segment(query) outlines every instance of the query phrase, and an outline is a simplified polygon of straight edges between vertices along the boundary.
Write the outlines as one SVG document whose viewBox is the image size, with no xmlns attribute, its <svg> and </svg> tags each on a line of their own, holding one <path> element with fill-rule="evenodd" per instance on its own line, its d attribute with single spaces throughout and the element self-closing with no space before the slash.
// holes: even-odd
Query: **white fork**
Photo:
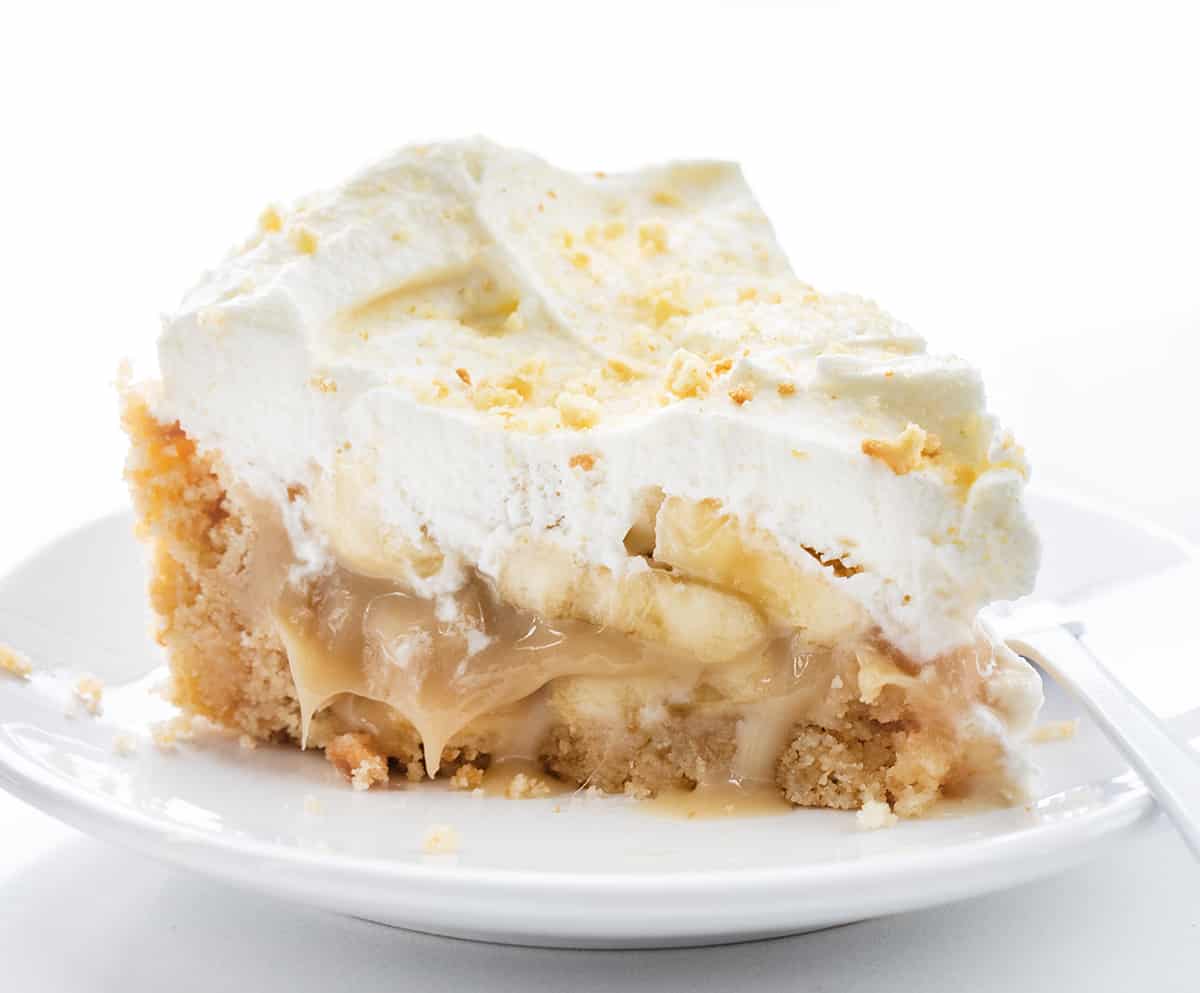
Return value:
<svg viewBox="0 0 1200 993">
<path fill-rule="evenodd" d="M 1030 630 L 1016 613 L 1009 618 L 1001 618 L 999 626 L 1006 631 L 1022 630 L 1004 639 L 1013 650 L 1033 661 L 1079 700 L 1100 727 L 1138 773 L 1196 857 L 1200 859 L 1200 760 L 1189 747 L 1173 738 L 1160 720 L 1111 674 L 1080 640 L 1081 625 L 1067 623 Z"/>
</svg>

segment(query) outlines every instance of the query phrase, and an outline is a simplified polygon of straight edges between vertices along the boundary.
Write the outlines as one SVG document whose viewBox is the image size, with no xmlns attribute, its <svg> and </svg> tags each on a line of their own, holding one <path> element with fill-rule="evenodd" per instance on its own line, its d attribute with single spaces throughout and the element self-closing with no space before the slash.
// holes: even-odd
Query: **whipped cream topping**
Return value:
<svg viewBox="0 0 1200 993">
<path fill-rule="evenodd" d="M 330 192 L 264 212 L 255 235 L 200 282 L 165 325 L 159 346 L 164 386 L 156 413 L 176 420 L 255 493 L 279 504 L 306 569 L 324 569 L 332 556 L 364 574 L 404 579 L 423 596 L 460 589 L 472 568 L 496 577 L 514 544 L 534 536 L 619 575 L 649 566 L 625 544 L 660 495 L 712 501 L 772 538 L 800 567 L 827 575 L 865 608 L 891 642 L 919 662 L 971 641 L 973 618 L 984 603 L 1029 592 L 1039 559 L 1037 541 L 1020 502 L 1028 470 L 1020 450 L 986 411 L 980 376 L 961 359 L 927 354 L 923 340 L 865 299 L 820 293 L 794 277 L 767 220 L 733 164 L 683 163 L 621 175 L 565 173 L 529 155 L 475 140 L 402 150 Z"/>
</svg>

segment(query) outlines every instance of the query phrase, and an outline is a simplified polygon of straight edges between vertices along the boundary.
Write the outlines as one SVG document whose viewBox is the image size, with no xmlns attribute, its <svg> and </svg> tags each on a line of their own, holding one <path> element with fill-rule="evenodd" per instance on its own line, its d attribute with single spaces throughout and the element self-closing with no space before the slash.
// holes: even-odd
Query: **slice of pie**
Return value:
<svg viewBox="0 0 1200 993">
<path fill-rule="evenodd" d="M 178 706 L 255 737 L 323 749 L 357 786 L 436 776 L 473 784 L 487 764 L 522 757 L 564 781 L 638 795 L 717 784 L 772 784 L 791 804 L 921 814 L 941 795 L 974 788 L 1015 799 L 1028 770 L 1022 744 L 1042 699 L 1037 674 L 977 624 L 980 606 L 1030 590 L 1039 546 L 1020 502 L 1028 471 L 1021 451 L 986 411 L 979 375 L 961 359 L 927 354 L 922 340 L 866 300 L 818 292 L 795 277 L 735 165 L 688 162 L 621 175 L 575 175 L 483 140 L 406 148 L 334 190 L 262 213 L 256 234 L 204 278 L 167 322 L 160 341 L 161 381 L 125 391 L 124 421 L 133 444 L 127 471 L 142 531 L 153 549 L 152 595 Z"/>
</svg>

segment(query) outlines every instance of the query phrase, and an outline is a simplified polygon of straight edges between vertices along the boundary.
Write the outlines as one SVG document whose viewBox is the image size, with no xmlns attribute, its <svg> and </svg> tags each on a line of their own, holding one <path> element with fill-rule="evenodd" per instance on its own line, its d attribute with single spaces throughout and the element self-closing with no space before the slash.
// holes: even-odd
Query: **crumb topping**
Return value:
<svg viewBox="0 0 1200 993">
<path fill-rule="evenodd" d="M 263 210 L 259 217 L 259 226 L 262 231 L 270 233 L 275 233 L 282 230 L 283 222 L 281 214 L 278 208 L 272 204 Z"/>
<path fill-rule="evenodd" d="M 308 228 L 303 226 L 293 229 L 290 235 L 291 244 L 303 255 L 314 255 L 318 248 L 319 240 L 316 234 Z"/>
<path fill-rule="evenodd" d="M 645 255 L 656 255 L 665 254 L 668 250 L 668 236 L 666 226 L 661 221 L 642 223 L 638 229 L 638 239 L 641 250 Z"/>
<path fill-rule="evenodd" d="M 681 399 L 703 395 L 709 391 L 709 383 L 706 364 L 701 357 L 690 351 L 681 348 L 674 352 L 666 371 L 664 385 L 667 392 L 677 398 Z"/>
<path fill-rule="evenodd" d="M 911 421 L 895 439 L 867 439 L 862 442 L 861 449 L 864 454 L 882 461 L 897 475 L 903 475 L 915 470 L 921 466 L 924 460 L 936 457 L 941 450 L 941 441 L 937 436 L 926 432 Z"/>
<path fill-rule="evenodd" d="M 596 400 L 584 394 L 578 394 L 563 392 L 556 398 L 555 405 L 559 412 L 565 425 L 571 428 L 580 430 L 592 427 L 599 421 L 600 413 L 600 407 Z"/>
</svg>

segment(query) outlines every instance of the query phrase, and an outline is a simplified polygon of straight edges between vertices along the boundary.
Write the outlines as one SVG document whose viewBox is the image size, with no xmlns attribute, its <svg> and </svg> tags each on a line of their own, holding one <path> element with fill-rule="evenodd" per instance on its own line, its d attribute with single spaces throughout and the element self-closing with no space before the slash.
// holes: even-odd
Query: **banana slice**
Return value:
<svg viewBox="0 0 1200 993">
<path fill-rule="evenodd" d="M 865 612 L 822 574 L 802 570 L 786 558 L 770 535 L 742 526 L 736 518 L 721 511 L 720 503 L 710 500 L 695 502 L 671 496 L 663 501 L 657 514 L 654 559 L 690 577 L 738 592 L 760 607 L 776 623 L 800 629 L 808 642 L 832 646 L 868 624 Z"/>
<path fill-rule="evenodd" d="M 528 539 L 518 541 L 506 559 L 498 580 L 500 595 L 510 603 L 549 618 L 573 618 L 614 629 L 706 663 L 725 662 L 764 645 L 769 634 L 764 617 L 743 598 L 660 570 L 643 569 L 617 578 L 606 568 L 581 564 L 568 553 L 547 542 Z"/>
</svg>

